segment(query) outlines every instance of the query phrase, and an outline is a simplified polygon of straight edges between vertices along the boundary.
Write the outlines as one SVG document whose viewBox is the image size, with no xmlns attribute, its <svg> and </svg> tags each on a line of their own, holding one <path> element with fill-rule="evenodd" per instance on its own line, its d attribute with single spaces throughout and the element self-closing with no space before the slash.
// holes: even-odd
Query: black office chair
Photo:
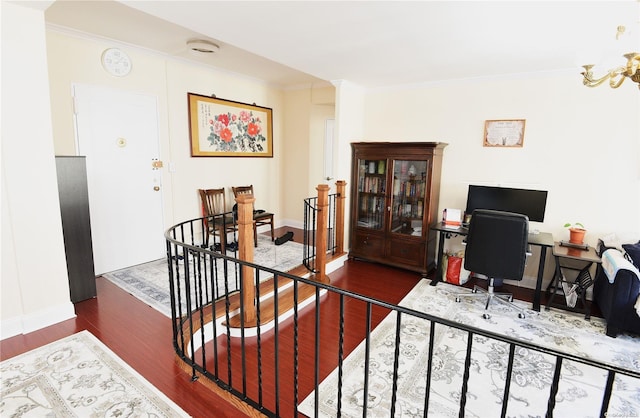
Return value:
<svg viewBox="0 0 640 418">
<path fill-rule="evenodd" d="M 522 280 L 526 263 L 526 257 L 530 254 L 528 250 L 528 217 L 520 214 L 490 210 L 482 210 L 478 209 L 473 212 L 466 241 L 466 245 L 464 267 L 471 272 L 487 276 L 489 283 L 487 291 L 475 285 L 472 293 L 456 294 L 456 302 L 460 302 L 461 297 L 487 297 L 485 309 L 488 309 L 490 302 L 495 300 L 511 306 L 519 311 L 518 317 L 525 318 L 524 310 L 512 304 L 513 295 L 508 293 L 494 293 L 494 281 L 498 279 Z M 491 316 L 486 313 L 482 316 L 487 319 Z"/>
</svg>

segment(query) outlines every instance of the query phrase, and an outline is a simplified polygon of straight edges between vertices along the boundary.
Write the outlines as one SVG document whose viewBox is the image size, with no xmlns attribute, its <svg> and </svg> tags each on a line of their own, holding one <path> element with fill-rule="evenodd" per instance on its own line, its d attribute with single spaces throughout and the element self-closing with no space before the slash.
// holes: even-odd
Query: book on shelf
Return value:
<svg viewBox="0 0 640 418">
<path fill-rule="evenodd" d="M 378 177 L 370 177 L 366 176 L 368 177 L 364 177 L 363 182 L 361 185 L 360 190 L 364 192 L 373 193 L 385 193 L 385 179 Z"/>
</svg>

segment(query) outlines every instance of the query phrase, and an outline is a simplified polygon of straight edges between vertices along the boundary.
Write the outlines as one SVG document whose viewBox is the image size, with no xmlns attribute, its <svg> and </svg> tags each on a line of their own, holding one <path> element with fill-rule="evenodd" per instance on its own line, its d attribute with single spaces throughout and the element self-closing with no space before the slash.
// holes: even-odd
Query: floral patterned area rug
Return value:
<svg viewBox="0 0 640 418">
<path fill-rule="evenodd" d="M 455 295 L 470 290 L 444 283 L 431 287 L 428 280 L 422 280 L 403 300 L 400 305 L 450 320 L 599 361 L 640 372 L 640 337 L 623 334 L 614 339 L 605 335 L 605 321 L 592 317 L 589 322 L 581 315 L 557 309 L 532 311 L 530 303 L 514 301 L 526 311 L 526 319 L 519 318 L 515 309 L 496 302 L 489 307 L 491 319 L 484 319 L 484 298 L 464 298 L 455 303 Z M 507 344 L 475 334 L 472 341 L 471 365 L 465 413 L 466 417 L 500 417 L 508 360 L 509 349 Z M 436 323 L 428 417 L 458 416 L 468 333 Z M 428 362 L 428 345 L 430 322 L 402 314 L 398 393 L 395 416 L 423 416 Z M 507 417 L 540 417 L 545 416 L 555 365 L 554 357 L 518 346 L 516 350 L 507 413 Z M 590 366 L 565 359 L 553 416 L 570 417 L 599 417 L 607 374 Z M 396 313 L 390 313 L 371 334 L 369 369 L 369 390 L 366 417 L 390 417 L 396 322 Z M 343 386 L 341 404 L 341 417 L 363 417 L 365 345 L 364 340 L 345 360 L 343 367 Z M 640 416 L 640 380 L 617 374 L 607 416 Z M 337 416 L 338 369 L 336 368 L 318 387 L 319 415 L 323 417 Z M 299 411 L 309 416 L 314 416 L 314 391 L 300 404 Z"/>
<path fill-rule="evenodd" d="M 168 268 L 166 258 L 108 273 L 101 275 L 124 290 L 165 315 L 171 318 L 171 305 Z M 303 258 L 303 245 L 292 241 L 276 246 L 268 236 L 258 235 L 258 246 L 254 248 L 254 264 L 285 272 L 302 264 Z M 228 263 L 228 278 L 236 278 L 235 263 Z M 218 277 L 223 277 L 223 262 L 217 265 Z M 234 279 L 229 279 L 230 285 L 232 291 Z M 227 256 L 234 256 L 234 252 L 227 252 Z M 270 277 L 262 276 L 261 281 L 266 280 Z M 183 270 L 181 265 L 181 276 L 184 277 Z M 223 293 L 221 288 L 219 294 Z"/>
<path fill-rule="evenodd" d="M 0 371 L 2 378 L 2 387 L 0 397 L 0 416 L 7 417 L 189 417 L 185 412 L 118 357 L 93 335 L 86 330 L 4 361 L 0 363 Z"/>
</svg>

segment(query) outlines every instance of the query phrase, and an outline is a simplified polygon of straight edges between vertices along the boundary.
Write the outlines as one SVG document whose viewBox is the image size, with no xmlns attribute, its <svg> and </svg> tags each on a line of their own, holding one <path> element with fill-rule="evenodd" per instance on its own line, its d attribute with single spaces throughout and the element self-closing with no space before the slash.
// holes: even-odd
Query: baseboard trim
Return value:
<svg viewBox="0 0 640 418">
<path fill-rule="evenodd" d="M 300 221 L 297 221 L 289 219 L 284 219 L 277 222 L 276 223 L 276 227 L 280 228 L 281 227 L 290 227 L 298 229 L 304 229 L 304 223 Z"/>
<path fill-rule="evenodd" d="M 73 303 L 69 302 L 64 304 L 52 307 L 32 313 L 0 321 L 0 340 L 15 336 L 21 334 L 26 334 L 76 317 L 76 315 Z"/>
</svg>

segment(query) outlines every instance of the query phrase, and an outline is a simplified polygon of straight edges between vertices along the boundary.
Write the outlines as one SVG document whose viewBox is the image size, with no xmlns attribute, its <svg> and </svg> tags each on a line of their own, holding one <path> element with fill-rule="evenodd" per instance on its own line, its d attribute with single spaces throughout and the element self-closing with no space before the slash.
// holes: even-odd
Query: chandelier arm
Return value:
<svg viewBox="0 0 640 418">
<path fill-rule="evenodd" d="M 610 79 L 610 75 L 609 73 L 600 78 L 596 79 L 593 78 L 593 73 L 590 71 L 586 71 L 581 73 L 584 77 L 583 84 L 588 87 L 596 87 L 600 85 L 609 79 Z"/>
<path fill-rule="evenodd" d="M 634 82 L 638 84 L 640 90 L 640 53 L 636 52 L 631 52 L 623 55 L 627 60 L 626 65 L 610 70 L 606 74 L 599 78 L 594 78 L 592 69 L 594 65 L 591 64 L 582 66 L 586 70 L 581 73 L 583 76 L 583 84 L 588 87 L 596 87 L 608 80 L 611 88 L 617 88 L 624 83 L 625 78 L 629 78 Z"/>
<path fill-rule="evenodd" d="M 611 88 L 618 88 L 624 81 L 626 77 L 625 77 L 624 73 L 612 73 L 614 72 L 610 73 L 610 79 L 609 83 Z"/>
</svg>

